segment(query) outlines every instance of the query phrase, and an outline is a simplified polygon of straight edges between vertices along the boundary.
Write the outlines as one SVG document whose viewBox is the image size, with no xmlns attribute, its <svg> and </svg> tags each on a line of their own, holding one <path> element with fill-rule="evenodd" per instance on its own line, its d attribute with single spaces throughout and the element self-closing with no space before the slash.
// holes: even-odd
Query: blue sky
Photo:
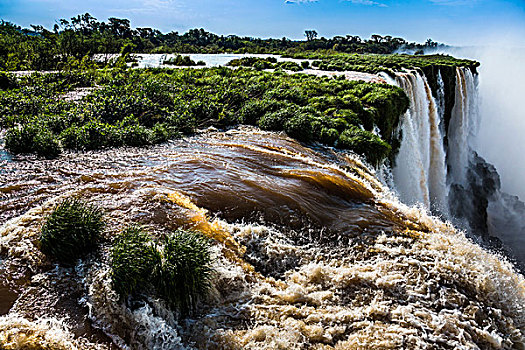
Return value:
<svg viewBox="0 0 525 350">
<path fill-rule="evenodd" d="M 201 27 L 219 34 L 233 34 L 266 37 L 287 37 L 301 40 L 305 29 L 314 29 L 322 36 L 354 34 L 367 38 L 372 34 L 400 36 L 412 41 L 424 42 L 427 38 L 455 45 L 475 45 L 487 40 L 493 42 L 501 39 L 507 41 L 512 37 L 519 41 L 519 46 L 525 46 L 525 0 L 403 0 L 399 1 L 381 0 L 172 0 L 0 0 L 0 18 L 25 26 L 32 24 L 42 24 L 50 29 L 58 18 L 68 18 L 87 11 L 100 20 L 105 20 L 109 17 L 130 18 L 133 27 L 146 26 L 157 28 L 164 32 L 173 30 L 183 32 L 191 28 Z"/>
</svg>

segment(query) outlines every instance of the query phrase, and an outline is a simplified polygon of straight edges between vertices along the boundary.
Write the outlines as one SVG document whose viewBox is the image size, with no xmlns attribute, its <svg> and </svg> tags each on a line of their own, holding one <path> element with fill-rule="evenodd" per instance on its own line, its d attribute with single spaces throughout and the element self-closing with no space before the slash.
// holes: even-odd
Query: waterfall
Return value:
<svg viewBox="0 0 525 350">
<path fill-rule="evenodd" d="M 416 71 L 406 73 L 397 73 L 395 81 L 396 85 L 402 88 L 409 98 L 410 104 L 409 110 L 402 116 L 399 128 L 402 135 L 402 141 L 393 171 L 393 175 L 396 188 L 401 198 L 405 203 L 412 204 L 420 203 L 426 208 L 447 215 L 447 206 L 446 163 L 441 128 L 441 100 L 438 104 L 432 95 L 431 89 L 425 77 Z"/>
<path fill-rule="evenodd" d="M 477 109 L 478 104 L 477 91 L 477 76 L 475 77 L 469 69 L 456 68 L 456 82 L 455 101 L 448 129 L 448 151 L 449 179 L 450 183 L 463 184 L 466 182 L 465 176 L 469 161 L 469 155 L 475 148 L 474 140 L 478 130 L 479 124 Z"/>
</svg>

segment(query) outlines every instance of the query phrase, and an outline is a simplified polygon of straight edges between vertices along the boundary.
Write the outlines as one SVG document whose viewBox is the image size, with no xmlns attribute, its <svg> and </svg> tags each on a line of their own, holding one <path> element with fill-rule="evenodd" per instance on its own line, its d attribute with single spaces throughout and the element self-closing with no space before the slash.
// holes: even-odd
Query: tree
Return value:
<svg viewBox="0 0 525 350">
<path fill-rule="evenodd" d="M 425 46 L 429 47 L 434 48 L 438 46 L 438 43 L 433 41 L 433 40 L 429 38 L 425 43 Z"/>
<path fill-rule="evenodd" d="M 311 41 L 317 38 L 318 34 L 315 30 L 307 30 L 306 29 L 305 34 L 307 41 Z"/>
</svg>

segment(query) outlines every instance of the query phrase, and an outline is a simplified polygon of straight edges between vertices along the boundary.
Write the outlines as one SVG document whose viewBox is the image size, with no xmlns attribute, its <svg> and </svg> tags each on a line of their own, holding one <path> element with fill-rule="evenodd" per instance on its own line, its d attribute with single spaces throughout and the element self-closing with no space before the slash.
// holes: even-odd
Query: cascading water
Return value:
<svg viewBox="0 0 525 350">
<path fill-rule="evenodd" d="M 446 215 L 448 211 L 446 180 L 446 163 L 440 124 L 442 119 L 439 114 L 439 105 L 434 98 L 426 78 L 418 72 L 397 73 L 395 83 L 407 93 L 410 103 L 409 110 L 402 116 L 399 129 L 402 135 L 402 141 L 393 171 L 394 182 L 397 190 L 403 202 L 410 204 L 420 203 L 426 208 Z"/>
<path fill-rule="evenodd" d="M 468 69 L 456 68 L 456 81 L 455 102 L 450 121 L 447 134 L 448 138 L 448 151 L 449 183 L 466 184 L 466 171 L 468 167 L 471 152 L 475 149 L 474 141 L 476 136 L 479 124 L 477 108 L 479 102 L 477 96 L 477 77 Z"/>
<path fill-rule="evenodd" d="M 447 129 L 445 126 L 445 101 L 444 84 L 441 73 L 437 74 L 437 90 L 434 97 L 425 76 L 417 72 L 399 73 L 388 82 L 402 87 L 410 99 L 410 108 L 401 119 L 399 128 L 402 136 L 402 140 L 393 171 L 394 186 L 403 202 L 410 204 L 419 204 L 468 231 L 474 237 L 482 237 L 484 242 L 499 248 L 501 245 L 520 264 L 525 264 L 525 254 L 522 248 L 525 244 L 525 227 L 522 222 L 525 214 L 525 205 L 515 197 L 501 192 L 499 176 L 495 168 L 478 155 L 476 140 L 480 122 L 479 118 L 478 75 L 465 68 L 455 68 L 455 84 L 453 104 Z"/>
</svg>

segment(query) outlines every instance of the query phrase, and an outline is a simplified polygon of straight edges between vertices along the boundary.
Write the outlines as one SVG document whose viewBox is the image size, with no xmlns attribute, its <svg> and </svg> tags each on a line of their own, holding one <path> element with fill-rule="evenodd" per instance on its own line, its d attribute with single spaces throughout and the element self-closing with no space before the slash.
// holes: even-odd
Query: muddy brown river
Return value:
<svg viewBox="0 0 525 350">
<path fill-rule="evenodd" d="M 357 157 L 320 147 L 306 147 L 282 135 L 247 129 L 220 132 L 209 130 L 190 138 L 148 148 L 129 148 L 83 153 L 68 153 L 55 160 L 10 157 L 0 151 L 0 348 L 154 349 L 459 349 L 523 348 L 525 344 L 525 281 L 504 258 L 480 248 L 451 226 L 432 217 L 424 211 L 401 204 Z M 111 241 L 129 224 L 141 224 L 154 236 L 181 227 L 200 231 L 213 239 L 214 273 L 212 291 L 191 318 L 182 319 L 161 300 L 150 296 L 120 301 L 112 287 L 109 260 Z M 39 230 L 47 215 L 60 200 L 74 194 L 103 207 L 107 224 L 101 249 L 71 268 L 57 266 L 40 252 L 38 245 Z"/>
</svg>

